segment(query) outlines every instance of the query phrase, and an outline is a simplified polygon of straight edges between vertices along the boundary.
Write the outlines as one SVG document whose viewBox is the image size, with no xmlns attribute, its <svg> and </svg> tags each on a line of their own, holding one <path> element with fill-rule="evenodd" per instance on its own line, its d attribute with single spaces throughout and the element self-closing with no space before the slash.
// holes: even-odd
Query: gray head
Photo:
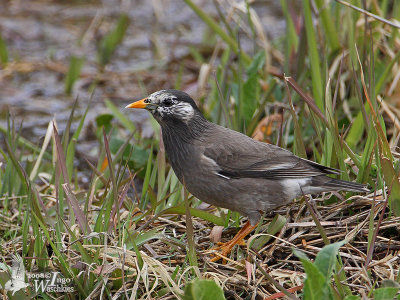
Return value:
<svg viewBox="0 0 400 300">
<path fill-rule="evenodd" d="M 169 89 L 171 90 L 161 90 L 153 93 L 146 98 L 132 103 L 127 106 L 127 108 L 143 108 L 149 111 L 160 124 L 182 122 L 187 124 L 197 116 L 203 117 L 200 112 L 193 99 L 187 94 L 181 91 Z"/>
</svg>

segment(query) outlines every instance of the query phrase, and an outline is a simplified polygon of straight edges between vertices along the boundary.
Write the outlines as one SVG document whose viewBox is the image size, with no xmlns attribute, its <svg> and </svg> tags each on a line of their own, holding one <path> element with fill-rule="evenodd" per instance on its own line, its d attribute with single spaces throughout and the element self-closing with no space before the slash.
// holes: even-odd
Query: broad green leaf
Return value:
<svg viewBox="0 0 400 300">
<path fill-rule="evenodd" d="M 378 288 L 374 290 L 374 300 L 391 300 L 395 299 L 395 297 L 400 288 L 396 287 L 384 287 L 382 288 Z"/>
<path fill-rule="evenodd" d="M 97 116 L 95 120 L 96 122 L 97 127 L 99 128 L 103 126 L 104 126 L 106 129 L 108 125 L 109 127 L 114 116 L 110 114 L 102 114 L 98 116 Z"/>
<path fill-rule="evenodd" d="M 122 156 L 124 160 L 128 160 L 129 158 L 129 161 L 133 162 L 133 167 L 134 169 L 138 169 L 145 166 L 148 160 L 150 150 L 142 145 L 132 145 L 128 144 L 125 148 Z M 117 153 L 120 148 L 124 145 L 125 141 L 122 140 L 115 137 L 112 137 L 110 141 L 110 150 L 113 154 Z"/>
<path fill-rule="evenodd" d="M 269 235 L 267 236 L 261 236 L 259 237 L 252 243 L 251 248 L 255 250 L 255 251 L 259 251 L 272 237 L 270 235 L 274 235 L 282 229 L 285 224 L 286 224 L 287 220 L 286 218 L 278 214 L 277 214 L 268 226 L 267 231 L 266 231 Z"/>
<path fill-rule="evenodd" d="M 381 287 L 391 287 L 400 288 L 400 283 L 397 282 L 393 280 L 387 279 L 386 279 L 382 281 Z"/>
<path fill-rule="evenodd" d="M 358 144 L 360 140 L 363 136 L 364 126 L 364 120 L 361 111 L 359 111 L 351 126 L 349 131 L 345 139 L 350 148 L 353 149 Z"/>
<path fill-rule="evenodd" d="M 186 285 L 185 289 L 185 293 L 183 297 L 184 300 L 221 300 L 225 299 L 224 294 L 221 288 L 213 280 L 199 279 L 195 279 Z"/>
<path fill-rule="evenodd" d="M 294 249 L 294 253 L 300 260 L 303 265 L 305 271 L 307 276 L 304 283 L 304 300 L 316 300 L 325 299 L 323 300 L 333 299 L 332 294 L 329 287 L 329 281 L 325 277 L 319 270 L 308 258 L 304 253 L 298 250 Z"/>
<path fill-rule="evenodd" d="M 332 273 L 334 266 L 336 262 L 336 257 L 338 253 L 340 247 L 346 243 L 346 241 L 341 241 L 335 243 L 324 246 L 320 252 L 318 253 L 314 263 L 320 272 L 324 275 L 326 279 L 329 279 Z"/>
<path fill-rule="evenodd" d="M 151 240 L 155 239 L 159 239 L 165 235 L 161 234 L 158 229 L 151 229 L 151 230 L 141 233 L 140 232 L 137 236 L 131 235 L 133 234 L 128 234 L 126 238 L 126 245 L 128 250 L 130 250 L 135 247 L 134 246 L 134 245 L 138 246 L 138 247 Z"/>
</svg>

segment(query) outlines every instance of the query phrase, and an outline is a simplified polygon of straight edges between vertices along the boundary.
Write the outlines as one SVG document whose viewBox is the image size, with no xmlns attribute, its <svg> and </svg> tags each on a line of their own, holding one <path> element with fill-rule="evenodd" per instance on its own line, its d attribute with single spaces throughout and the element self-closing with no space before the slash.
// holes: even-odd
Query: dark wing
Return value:
<svg viewBox="0 0 400 300">
<path fill-rule="evenodd" d="M 340 174 L 339 170 L 323 166 L 314 162 L 303 159 L 296 156 L 289 151 L 273 145 L 256 141 L 240 133 L 218 126 L 213 129 L 218 132 L 210 135 L 206 142 L 206 146 L 204 150 L 204 155 L 216 162 L 219 168 L 218 173 L 220 176 L 228 178 L 241 178 L 245 177 L 250 178 L 281 179 L 288 178 L 302 178 L 330 174 Z"/>
</svg>

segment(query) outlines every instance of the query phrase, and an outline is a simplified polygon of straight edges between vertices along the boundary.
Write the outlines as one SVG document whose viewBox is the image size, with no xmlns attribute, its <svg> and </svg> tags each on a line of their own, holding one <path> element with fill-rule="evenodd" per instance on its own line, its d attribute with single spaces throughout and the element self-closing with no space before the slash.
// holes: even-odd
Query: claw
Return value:
<svg viewBox="0 0 400 300">
<path fill-rule="evenodd" d="M 219 253 L 217 252 L 214 253 L 215 256 L 209 261 L 214 262 L 215 262 L 222 258 L 224 263 L 226 260 L 228 255 L 231 251 L 234 246 L 237 245 L 245 245 L 244 239 L 248 234 L 252 232 L 257 225 L 252 226 L 248 220 L 247 222 L 234 237 L 232 240 L 226 243 L 218 243 L 218 246 L 214 247 L 213 250 L 219 250 Z"/>
</svg>

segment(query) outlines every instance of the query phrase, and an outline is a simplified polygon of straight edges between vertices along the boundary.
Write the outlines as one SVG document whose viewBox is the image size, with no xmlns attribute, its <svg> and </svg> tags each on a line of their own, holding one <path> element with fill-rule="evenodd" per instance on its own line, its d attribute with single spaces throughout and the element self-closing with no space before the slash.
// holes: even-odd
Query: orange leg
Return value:
<svg viewBox="0 0 400 300">
<path fill-rule="evenodd" d="M 219 246 L 214 248 L 214 250 L 220 250 L 219 255 L 217 255 L 213 258 L 210 260 L 213 262 L 217 261 L 222 258 L 227 256 L 231 251 L 233 247 L 237 244 L 241 244 L 242 243 L 244 238 L 254 230 L 257 226 L 257 225 L 252 226 L 248 220 L 246 223 L 239 231 L 234 237 L 232 240 Z"/>
</svg>

